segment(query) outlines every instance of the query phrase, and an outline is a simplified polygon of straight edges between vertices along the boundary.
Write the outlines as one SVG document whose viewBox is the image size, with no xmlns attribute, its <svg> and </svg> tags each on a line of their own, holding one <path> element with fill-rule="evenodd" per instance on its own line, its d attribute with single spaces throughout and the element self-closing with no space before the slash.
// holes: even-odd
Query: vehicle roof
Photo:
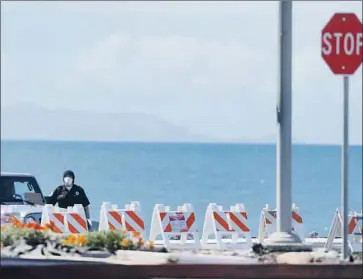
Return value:
<svg viewBox="0 0 363 279">
<path fill-rule="evenodd" d="M 5 172 L 1 172 L 1 176 L 8 177 L 6 176 L 11 176 L 26 177 L 34 177 L 34 176 L 28 173 L 19 173 Z"/>
</svg>

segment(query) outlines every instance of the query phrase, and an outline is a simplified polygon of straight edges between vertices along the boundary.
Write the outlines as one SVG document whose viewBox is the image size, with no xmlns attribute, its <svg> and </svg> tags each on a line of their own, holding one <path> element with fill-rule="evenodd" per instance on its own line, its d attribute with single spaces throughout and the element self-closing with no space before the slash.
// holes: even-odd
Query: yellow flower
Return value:
<svg viewBox="0 0 363 279">
<path fill-rule="evenodd" d="M 70 234 L 67 239 L 67 242 L 72 245 L 76 244 L 77 242 L 77 236 L 73 235 L 75 234 Z"/>
<path fill-rule="evenodd" d="M 141 233 L 142 232 L 133 231 L 132 234 L 132 236 L 136 238 L 140 237 Z"/>
<path fill-rule="evenodd" d="M 125 248 L 129 246 L 129 240 L 125 238 L 123 240 L 122 238 L 121 245 L 121 246 Z"/>
<path fill-rule="evenodd" d="M 147 242 L 148 247 L 151 249 L 155 248 L 154 247 L 154 241 L 150 240 Z"/>
<path fill-rule="evenodd" d="M 84 234 L 80 234 L 77 239 L 77 244 L 81 246 L 85 245 L 87 242 L 87 236 Z"/>
<path fill-rule="evenodd" d="M 4 231 L 8 228 L 4 225 L 1 226 L 1 231 Z"/>
</svg>

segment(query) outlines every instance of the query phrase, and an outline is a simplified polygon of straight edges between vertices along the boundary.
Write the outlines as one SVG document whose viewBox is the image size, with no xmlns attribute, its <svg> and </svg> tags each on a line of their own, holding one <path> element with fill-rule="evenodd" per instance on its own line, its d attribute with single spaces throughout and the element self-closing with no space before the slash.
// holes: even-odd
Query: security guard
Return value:
<svg viewBox="0 0 363 279">
<path fill-rule="evenodd" d="M 54 205 L 58 203 L 58 206 L 62 208 L 66 208 L 69 206 L 73 206 L 76 204 L 82 204 L 84 208 L 86 217 L 90 227 L 91 225 L 89 207 L 90 203 L 88 198 L 84 190 L 81 186 L 74 184 L 75 176 L 74 172 L 70 170 L 66 170 L 63 175 L 64 185 L 61 185 L 56 188 L 48 199 L 46 203 Z"/>
</svg>

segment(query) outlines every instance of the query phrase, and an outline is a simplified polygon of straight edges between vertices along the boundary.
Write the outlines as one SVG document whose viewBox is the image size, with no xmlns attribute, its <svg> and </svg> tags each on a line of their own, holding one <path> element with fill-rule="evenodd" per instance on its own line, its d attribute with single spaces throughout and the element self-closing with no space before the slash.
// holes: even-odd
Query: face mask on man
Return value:
<svg viewBox="0 0 363 279">
<path fill-rule="evenodd" d="M 64 179 L 64 183 L 67 188 L 71 188 L 73 184 L 73 179 L 70 177 L 65 177 Z"/>
</svg>

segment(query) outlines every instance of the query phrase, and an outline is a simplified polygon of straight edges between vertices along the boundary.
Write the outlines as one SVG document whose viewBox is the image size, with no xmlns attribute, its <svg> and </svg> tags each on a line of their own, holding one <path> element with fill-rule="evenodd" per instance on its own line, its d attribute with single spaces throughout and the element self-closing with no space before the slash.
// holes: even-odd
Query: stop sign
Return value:
<svg viewBox="0 0 363 279">
<path fill-rule="evenodd" d="M 358 18 L 354 13 L 335 13 L 333 16 L 323 29 L 321 39 L 321 48 L 322 56 L 325 61 L 334 74 L 343 75 L 353 75 L 362 63 L 363 55 L 363 28 L 362 24 Z"/>
</svg>

